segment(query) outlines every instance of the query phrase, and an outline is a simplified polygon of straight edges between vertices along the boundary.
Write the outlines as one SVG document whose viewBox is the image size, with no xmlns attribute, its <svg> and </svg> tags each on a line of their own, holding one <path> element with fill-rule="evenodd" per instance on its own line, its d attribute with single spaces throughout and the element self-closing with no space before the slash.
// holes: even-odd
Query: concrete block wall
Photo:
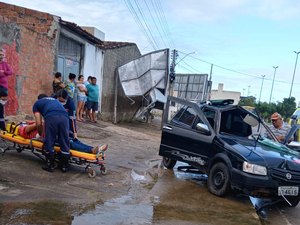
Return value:
<svg viewBox="0 0 300 225">
<path fill-rule="evenodd" d="M 104 56 L 103 73 L 103 83 L 106 85 L 102 85 L 101 111 L 101 119 L 109 121 L 114 121 L 114 110 L 115 94 L 116 84 L 117 68 L 122 65 L 128 63 L 128 62 L 141 56 L 140 52 L 136 45 L 129 45 L 123 47 L 112 49 L 105 50 Z M 117 122 L 122 121 L 130 121 L 135 113 L 139 108 L 141 104 L 140 98 L 134 98 L 135 104 L 133 104 L 125 95 L 119 80 L 118 81 L 117 87 L 118 89 L 117 112 Z"/>
<path fill-rule="evenodd" d="M 13 76 L 9 78 L 9 101 L 6 107 L 6 115 L 13 115 L 21 113 L 26 114 L 32 114 L 32 106 L 37 98 L 38 94 L 43 93 L 50 94 L 52 91 L 52 86 L 53 74 L 55 66 L 55 46 L 58 27 L 57 17 L 49 14 L 25 8 L 7 4 L 0 2 L 0 33 L 5 35 L 0 35 L 0 47 L 5 49 L 7 57 L 7 61 L 11 66 L 13 70 Z"/>
</svg>

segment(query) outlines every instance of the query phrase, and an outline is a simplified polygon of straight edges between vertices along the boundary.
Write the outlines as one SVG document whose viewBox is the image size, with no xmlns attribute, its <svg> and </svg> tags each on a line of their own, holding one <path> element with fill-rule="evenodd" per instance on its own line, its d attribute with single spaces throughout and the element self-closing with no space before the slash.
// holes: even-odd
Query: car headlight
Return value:
<svg viewBox="0 0 300 225">
<path fill-rule="evenodd" d="M 243 171 L 249 173 L 259 175 L 267 175 L 267 171 L 266 167 L 254 164 L 249 163 L 245 161 L 244 160 L 243 167 Z"/>
</svg>

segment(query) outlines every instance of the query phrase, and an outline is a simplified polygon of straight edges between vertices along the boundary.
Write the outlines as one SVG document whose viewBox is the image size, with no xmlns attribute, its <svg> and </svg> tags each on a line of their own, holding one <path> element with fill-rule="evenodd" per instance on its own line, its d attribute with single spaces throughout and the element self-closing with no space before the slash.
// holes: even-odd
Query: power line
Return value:
<svg viewBox="0 0 300 225">
<path fill-rule="evenodd" d="M 156 49 L 154 44 L 151 38 L 147 32 L 140 19 L 134 8 L 131 3 L 130 0 L 124 0 L 125 3 L 130 13 L 134 19 L 136 23 L 140 29 L 142 33 L 146 36 L 146 38 L 151 45 L 153 49 Z"/>
<path fill-rule="evenodd" d="M 184 68 L 184 69 L 190 71 L 188 72 L 194 73 L 196 71 L 193 71 L 186 67 L 182 65 L 178 64 L 177 66 Z"/>
<path fill-rule="evenodd" d="M 162 18 L 165 18 L 164 12 L 162 6 L 159 7 L 157 1 L 155 1 L 151 0 L 151 3 L 157 16 L 160 26 L 161 27 L 165 37 L 168 43 L 170 48 L 175 48 L 175 46 L 171 34 L 170 36 L 170 32 L 168 35 L 168 29 L 169 31 L 167 20 Z M 160 4 L 160 1 L 158 0 L 159 2 Z"/>
<path fill-rule="evenodd" d="M 130 12 L 131 16 L 133 16 L 135 21 L 144 35 L 146 36 L 147 40 L 151 45 L 154 50 L 156 50 L 160 47 L 154 34 L 158 37 L 160 37 L 161 43 L 165 48 L 171 47 L 173 45 L 174 47 L 174 42 L 171 36 L 166 18 L 164 14 L 162 6 L 160 0 L 151 0 L 151 4 L 145 0 L 143 2 L 138 0 L 124 0 L 126 6 Z M 153 23 L 148 23 L 151 22 Z"/>
<path fill-rule="evenodd" d="M 163 8 L 160 0 L 156 0 L 158 11 L 160 14 L 161 16 L 162 14 L 162 19 L 164 22 L 166 30 L 166 36 L 170 38 L 171 42 L 175 48 L 175 46 L 174 41 L 173 41 L 169 27 L 167 20 L 163 11 Z"/>
<path fill-rule="evenodd" d="M 229 71 L 235 73 L 251 77 L 261 79 L 261 76 L 251 74 L 231 69 L 218 65 L 214 63 L 209 62 L 202 59 L 198 58 L 193 55 L 189 55 L 188 57 L 190 57 L 196 60 L 212 65 L 214 65 L 214 67 L 217 67 L 221 69 Z M 280 80 L 275 80 L 275 82 L 280 83 L 291 84 L 291 82 Z M 264 78 L 265 80 L 272 81 L 272 79 L 268 78 Z M 178 50 L 178 52 L 183 54 L 187 54 L 188 53 L 182 52 Z M 293 83 L 299 85 L 300 85 L 300 83 Z"/>
<path fill-rule="evenodd" d="M 152 40 L 154 43 L 156 47 L 155 50 L 159 49 L 159 48 L 153 35 L 148 25 L 145 17 L 143 11 L 142 11 L 140 6 L 137 0 L 134 0 L 134 1 L 141 16 L 143 20 L 145 26 L 149 33 L 152 38 Z"/>
<path fill-rule="evenodd" d="M 186 62 L 184 61 L 186 60 L 182 60 L 182 64 L 183 63 L 187 66 L 193 70 L 195 71 L 193 72 L 200 72 L 199 69 L 197 69 L 192 66 Z M 179 65 L 179 64 L 178 63 L 178 65 Z"/>
<path fill-rule="evenodd" d="M 167 46 L 160 31 L 159 27 L 158 27 L 156 22 L 154 18 L 148 5 L 146 0 L 144 0 L 146 6 L 148 10 L 154 24 L 156 28 L 163 43 L 166 48 Z"/>
</svg>

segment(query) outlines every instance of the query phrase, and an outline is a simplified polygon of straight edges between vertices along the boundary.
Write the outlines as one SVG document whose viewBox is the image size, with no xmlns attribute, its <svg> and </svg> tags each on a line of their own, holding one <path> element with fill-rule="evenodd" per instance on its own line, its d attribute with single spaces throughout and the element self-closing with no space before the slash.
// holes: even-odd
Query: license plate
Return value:
<svg viewBox="0 0 300 225">
<path fill-rule="evenodd" d="M 299 191 L 299 187 L 291 186 L 280 186 L 282 187 L 278 187 L 278 196 L 284 195 L 285 196 L 297 196 Z"/>
</svg>

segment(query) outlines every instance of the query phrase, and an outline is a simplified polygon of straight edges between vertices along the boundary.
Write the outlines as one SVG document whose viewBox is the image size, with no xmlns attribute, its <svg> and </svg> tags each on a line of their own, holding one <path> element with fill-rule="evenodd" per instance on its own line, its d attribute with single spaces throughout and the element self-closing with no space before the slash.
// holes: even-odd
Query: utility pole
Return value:
<svg viewBox="0 0 300 225">
<path fill-rule="evenodd" d="M 170 66 L 169 78 L 168 85 L 168 94 L 169 96 L 173 96 L 173 87 L 172 83 L 174 82 L 175 78 L 175 71 L 176 61 L 178 54 L 178 52 L 175 48 L 173 51 L 172 49 L 171 57 L 171 61 L 172 59 Z"/>
<path fill-rule="evenodd" d="M 170 75 L 169 79 L 170 83 L 174 83 L 173 82 L 175 79 L 175 72 L 176 60 L 178 55 L 178 51 L 175 49 L 173 51 L 172 49 L 171 57 L 172 61 L 170 67 Z"/>
<path fill-rule="evenodd" d="M 274 70 L 274 73 L 273 78 L 271 91 L 269 101 L 269 105 L 271 102 L 271 101 L 273 89 L 275 77 L 277 68 L 279 67 L 277 66 L 273 66 Z"/>
<path fill-rule="evenodd" d="M 212 77 L 213 65 L 212 63 L 211 65 L 210 74 L 209 81 L 211 81 Z"/>
<path fill-rule="evenodd" d="M 250 93 L 250 89 L 251 85 L 248 85 L 248 90 L 247 95 L 249 98 Z"/>
<path fill-rule="evenodd" d="M 300 51 L 298 52 L 294 51 L 295 54 L 296 52 L 296 59 L 294 69 L 292 80 L 292 82 L 290 90 L 289 98 L 291 98 L 292 91 L 293 87 L 294 79 L 296 70 L 298 58 L 298 56 L 300 52 Z"/>
<path fill-rule="evenodd" d="M 259 102 L 260 104 L 261 99 L 261 95 L 264 81 L 265 75 L 262 75 L 262 80 L 260 92 L 259 99 L 258 103 Z"/>
</svg>

